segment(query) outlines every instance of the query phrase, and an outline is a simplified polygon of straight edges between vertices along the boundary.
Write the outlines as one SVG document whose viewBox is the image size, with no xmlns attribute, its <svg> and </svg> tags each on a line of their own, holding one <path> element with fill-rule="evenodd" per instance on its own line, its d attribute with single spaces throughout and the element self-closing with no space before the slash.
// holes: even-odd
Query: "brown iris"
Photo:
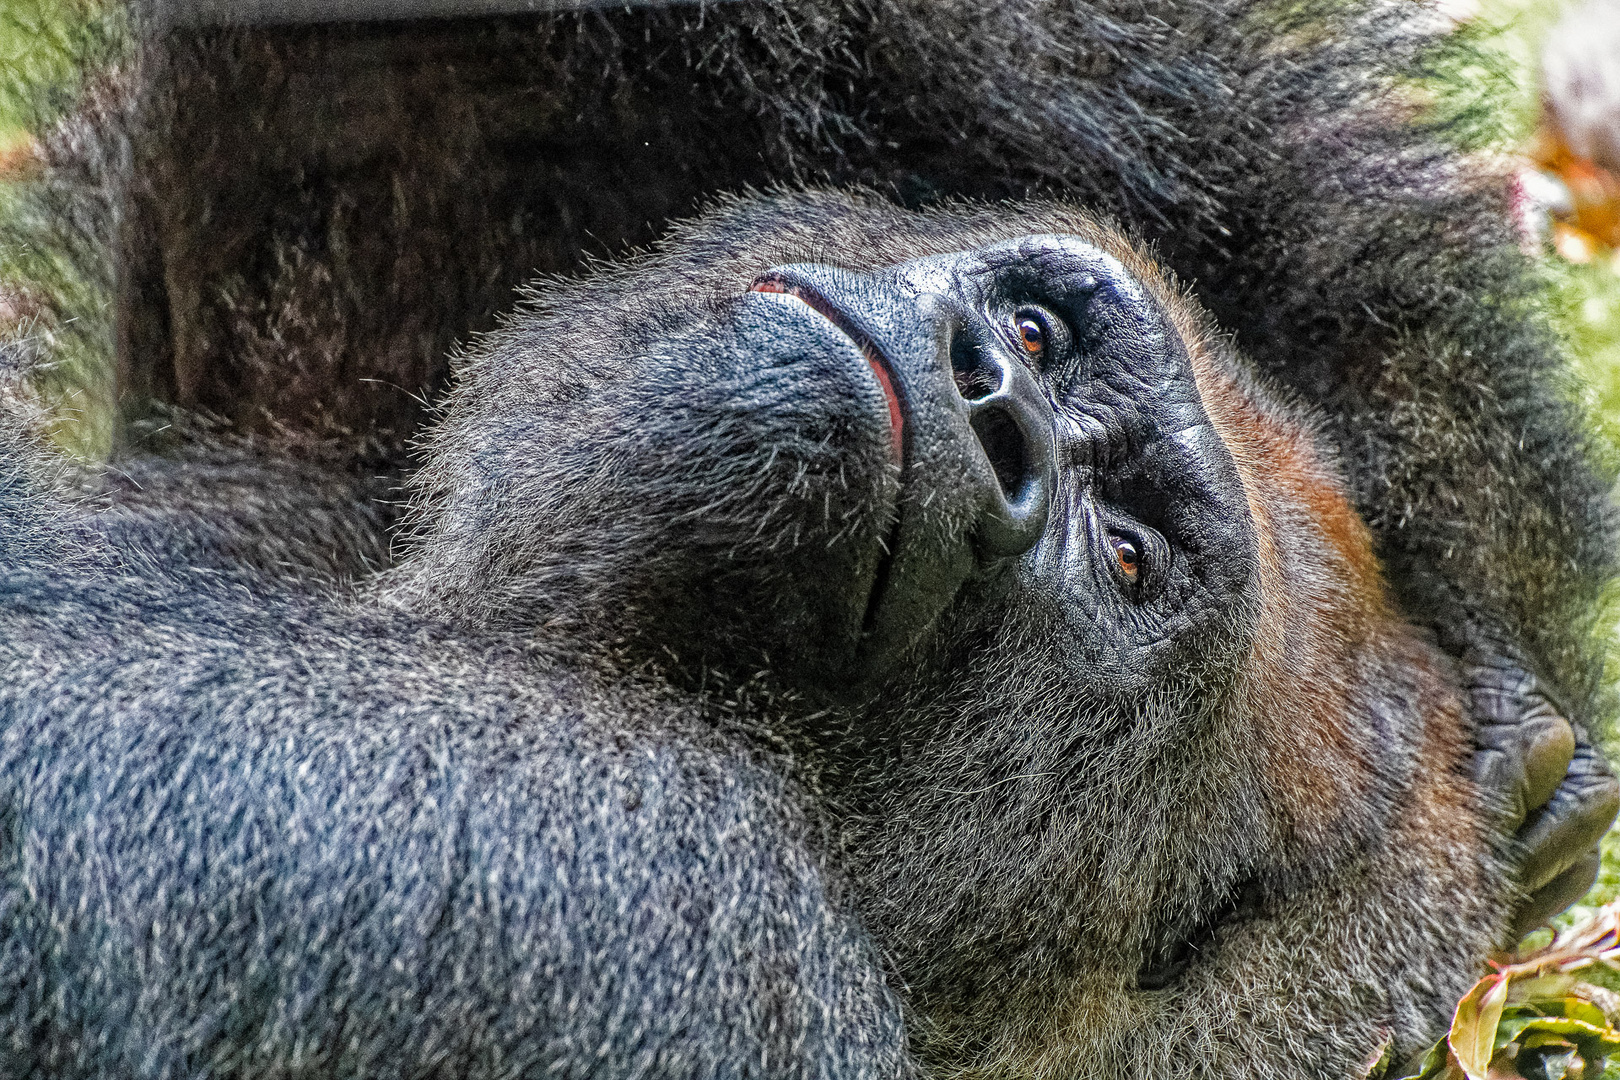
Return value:
<svg viewBox="0 0 1620 1080">
<path fill-rule="evenodd" d="M 1047 347 L 1047 329 L 1040 320 L 1029 316 L 1019 317 L 1016 323 L 1016 332 L 1025 351 L 1032 357 L 1041 357 Z"/>
<path fill-rule="evenodd" d="M 1128 537 L 1115 534 L 1111 540 L 1118 568 L 1127 580 L 1134 583 L 1139 576 L 1141 554 L 1136 542 Z"/>
</svg>

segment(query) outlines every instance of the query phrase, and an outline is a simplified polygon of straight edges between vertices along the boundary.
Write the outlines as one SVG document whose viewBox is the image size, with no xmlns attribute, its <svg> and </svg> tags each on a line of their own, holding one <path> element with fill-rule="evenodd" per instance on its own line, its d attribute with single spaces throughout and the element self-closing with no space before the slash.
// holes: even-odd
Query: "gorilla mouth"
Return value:
<svg viewBox="0 0 1620 1080">
<path fill-rule="evenodd" d="M 889 360 L 872 340 L 864 334 L 830 301 L 816 290 L 801 283 L 792 282 L 773 274 L 767 274 L 755 281 L 749 291 L 788 295 L 804 303 L 834 325 L 856 345 L 872 372 L 885 398 L 890 426 L 890 449 L 894 464 L 902 465 L 904 457 L 905 416 L 897 379 Z"/>
</svg>

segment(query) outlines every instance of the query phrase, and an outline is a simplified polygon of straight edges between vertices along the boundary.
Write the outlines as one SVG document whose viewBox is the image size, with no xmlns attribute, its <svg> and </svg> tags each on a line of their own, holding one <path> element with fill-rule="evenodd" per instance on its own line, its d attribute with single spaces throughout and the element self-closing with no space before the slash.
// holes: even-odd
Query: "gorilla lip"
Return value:
<svg viewBox="0 0 1620 1080">
<path fill-rule="evenodd" d="M 749 289 L 754 292 L 784 294 L 800 301 L 823 317 L 846 336 L 857 348 L 866 362 L 884 396 L 889 422 L 891 459 L 898 468 L 904 466 L 905 414 L 901 397 L 899 381 L 888 358 L 869 336 L 864 333 L 833 303 L 818 290 L 775 273 L 759 276 Z M 866 639 L 873 631 L 882 599 L 886 595 L 894 558 L 898 547 L 900 523 L 897 518 L 883 547 L 883 555 L 874 573 L 862 620 L 862 640 Z"/>
<path fill-rule="evenodd" d="M 754 292 L 784 294 L 799 300 L 833 324 L 856 345 L 872 372 L 885 398 L 890 427 L 892 457 L 897 464 L 903 462 L 905 423 L 898 382 L 888 359 L 871 339 L 864 334 L 834 305 L 814 289 L 775 275 L 767 275 L 755 281 L 749 290 Z"/>
</svg>

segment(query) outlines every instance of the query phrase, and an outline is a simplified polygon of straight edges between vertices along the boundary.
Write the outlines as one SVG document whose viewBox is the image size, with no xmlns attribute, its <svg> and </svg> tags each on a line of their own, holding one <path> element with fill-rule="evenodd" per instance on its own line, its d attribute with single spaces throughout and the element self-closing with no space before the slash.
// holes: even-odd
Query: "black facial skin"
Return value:
<svg viewBox="0 0 1620 1080">
<path fill-rule="evenodd" d="M 865 700 L 915 655 L 943 614 L 964 597 L 993 620 L 996 605 L 1038 598 L 1063 625 L 1070 663 L 1094 685 L 1123 691 L 1148 685 L 1194 641 L 1201 664 L 1223 662 L 1209 626 L 1237 622 L 1252 599 L 1255 539 L 1237 469 L 1203 411 L 1188 354 L 1163 311 L 1116 259 L 1076 237 L 1035 235 L 864 271 L 793 262 L 749 273 L 751 284 L 704 302 L 656 286 L 662 267 L 620 284 L 624 296 L 596 308 L 622 312 L 578 342 L 542 323 L 489 356 L 501 369 L 482 378 L 506 403 L 458 426 L 463 473 L 444 477 L 432 542 L 451 549 L 418 561 L 435 567 L 426 583 L 482 624 L 542 625 L 611 641 L 693 678 L 746 679 L 765 671 L 774 687 L 828 702 Z"/>
</svg>

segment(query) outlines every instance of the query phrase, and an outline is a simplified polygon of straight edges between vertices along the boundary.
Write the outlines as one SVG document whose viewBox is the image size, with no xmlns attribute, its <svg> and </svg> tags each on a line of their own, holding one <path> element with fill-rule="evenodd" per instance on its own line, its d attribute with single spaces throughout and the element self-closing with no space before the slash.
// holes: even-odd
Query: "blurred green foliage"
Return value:
<svg viewBox="0 0 1620 1080">
<path fill-rule="evenodd" d="M 60 448 L 84 459 L 102 459 L 110 449 L 113 433 L 111 280 L 113 269 L 104 241 L 69 225 L 60 203 L 72 191 L 39 183 L 33 133 L 46 131 L 85 97 L 87 72 L 106 69 L 124 43 L 122 5 L 108 0 L 0 0 L 0 304 L 5 307 L 6 338 L 35 365 L 33 382 L 55 419 L 53 435 Z"/>
<path fill-rule="evenodd" d="M 84 60 L 103 53 L 117 37 L 117 13 L 113 6 L 92 0 L 0 0 L 0 136 L 16 137 L 20 133 L 48 121 L 67 109 L 76 98 Z"/>
<path fill-rule="evenodd" d="M 1539 105 L 1536 53 L 1549 30 L 1569 5 L 1559 0 L 1483 0 L 1483 7 L 1467 33 L 1483 45 L 1475 61 L 1446 73 L 1452 94 L 1479 102 L 1478 111 L 1493 116 L 1501 146 L 1518 147 L 1527 143 L 1538 121 Z M 1576 391 L 1585 399 L 1599 434 L 1609 446 L 1620 453 L 1620 253 L 1605 253 L 1584 264 L 1574 264 L 1549 253 L 1545 263 L 1552 290 L 1555 319 L 1571 345 Z"/>
<path fill-rule="evenodd" d="M 1610 446 L 1620 448 L 1620 271 L 1613 262 L 1596 262 L 1584 265 L 1562 263 L 1556 273 L 1560 322 L 1572 345 L 1578 382 L 1589 404 L 1599 432 Z"/>
</svg>

